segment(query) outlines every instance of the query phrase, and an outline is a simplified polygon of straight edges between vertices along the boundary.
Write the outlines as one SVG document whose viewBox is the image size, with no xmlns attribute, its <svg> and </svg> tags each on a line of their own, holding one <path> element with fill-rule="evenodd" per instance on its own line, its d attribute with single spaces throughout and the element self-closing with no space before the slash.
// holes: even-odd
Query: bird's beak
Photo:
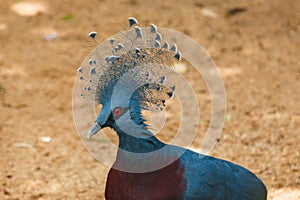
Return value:
<svg viewBox="0 0 300 200">
<path fill-rule="evenodd" d="M 110 107 L 111 106 L 103 106 L 101 109 L 100 113 L 98 113 L 98 115 L 95 121 L 95 123 L 93 127 L 88 131 L 87 137 L 88 139 L 90 138 L 103 128 L 104 128 L 107 121 L 109 117 L 111 112 Z"/>
<path fill-rule="evenodd" d="M 88 132 L 87 136 L 88 140 L 90 138 L 98 132 L 101 128 L 101 127 L 96 121 L 94 125 Z"/>
</svg>

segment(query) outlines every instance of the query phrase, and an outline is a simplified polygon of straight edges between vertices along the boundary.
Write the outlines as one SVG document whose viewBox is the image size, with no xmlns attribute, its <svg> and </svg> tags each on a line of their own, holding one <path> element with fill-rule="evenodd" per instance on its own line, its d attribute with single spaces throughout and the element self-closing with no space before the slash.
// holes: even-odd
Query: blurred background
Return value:
<svg viewBox="0 0 300 200">
<path fill-rule="evenodd" d="M 264 181 L 269 191 L 269 199 L 292 200 L 300 199 L 300 103 L 299 99 L 300 75 L 299 49 L 300 45 L 300 2 L 296 0 L 226 0 L 157 1 L 119 0 L 64 0 L 32 1 L 0 0 L 0 170 L 0 199 L 103 199 L 106 177 L 109 168 L 96 160 L 89 154 L 79 139 L 72 116 L 72 91 L 78 68 L 85 57 L 94 46 L 87 36 L 90 31 L 97 31 L 100 38 L 105 39 L 114 34 L 114 30 L 122 30 L 118 24 L 125 21 L 131 16 L 136 18 L 143 24 L 153 23 L 160 27 L 174 29 L 184 33 L 193 38 L 205 48 L 217 65 L 223 78 L 227 94 L 227 109 L 226 122 L 219 142 L 210 155 L 237 163 L 250 169 Z M 206 89 L 199 88 L 198 94 L 203 97 L 200 104 L 203 109 L 199 134 L 203 133 L 209 121 L 210 105 L 209 95 Z M 193 79 L 192 70 L 183 68 L 180 72 Z M 197 139 L 191 148 L 196 150 L 201 143 Z M 159 138 L 167 141 L 170 136 L 160 133 Z M 165 132 L 173 132 L 173 126 L 167 127 Z M 177 121 L 169 115 L 171 125 Z M 200 80 L 194 78 L 195 83 Z"/>
</svg>

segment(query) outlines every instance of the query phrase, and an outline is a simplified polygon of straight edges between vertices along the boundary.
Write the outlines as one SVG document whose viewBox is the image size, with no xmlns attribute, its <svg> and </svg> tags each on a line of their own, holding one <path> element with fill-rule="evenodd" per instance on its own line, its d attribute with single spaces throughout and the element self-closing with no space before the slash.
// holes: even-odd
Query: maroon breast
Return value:
<svg viewBox="0 0 300 200">
<path fill-rule="evenodd" d="M 111 169 L 108 175 L 106 186 L 105 196 L 107 200 L 124 200 L 124 199 L 128 200 L 147 199 L 155 200 L 164 199 L 164 200 L 171 199 L 169 200 L 183 199 L 186 187 L 186 183 L 183 176 L 184 171 L 184 167 L 180 164 L 180 160 L 176 160 L 176 161 L 166 167 L 156 171 L 144 173 L 131 173 L 119 171 L 115 169 Z"/>
</svg>

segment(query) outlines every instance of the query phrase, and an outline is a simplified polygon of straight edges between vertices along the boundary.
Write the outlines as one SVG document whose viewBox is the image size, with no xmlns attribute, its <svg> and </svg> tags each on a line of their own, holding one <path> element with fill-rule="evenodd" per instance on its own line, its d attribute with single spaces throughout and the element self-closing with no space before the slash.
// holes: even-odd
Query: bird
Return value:
<svg viewBox="0 0 300 200">
<path fill-rule="evenodd" d="M 165 108 L 166 102 L 173 98 L 176 87 L 167 81 L 166 72 L 182 59 L 182 55 L 175 43 L 171 45 L 163 39 L 156 25 L 152 24 L 148 27 L 141 28 L 135 17 L 128 18 L 129 26 L 128 30 L 121 32 L 105 41 L 94 49 L 88 58 L 78 70 L 78 78 L 86 84 L 80 96 L 95 103 L 95 105 L 103 105 L 97 116 L 93 126 L 88 132 L 87 137 L 90 138 L 101 130 L 107 127 L 115 131 L 119 139 L 118 150 L 115 161 L 109 171 L 106 182 L 105 195 L 106 200 L 137 200 L 141 199 L 150 200 L 182 200 L 263 200 L 267 199 L 267 189 L 262 180 L 245 168 L 229 161 L 201 154 L 182 147 L 164 143 L 153 134 L 149 125 L 142 114 L 142 110 L 160 111 Z M 97 33 L 93 31 L 89 35 L 95 42 Z"/>
</svg>

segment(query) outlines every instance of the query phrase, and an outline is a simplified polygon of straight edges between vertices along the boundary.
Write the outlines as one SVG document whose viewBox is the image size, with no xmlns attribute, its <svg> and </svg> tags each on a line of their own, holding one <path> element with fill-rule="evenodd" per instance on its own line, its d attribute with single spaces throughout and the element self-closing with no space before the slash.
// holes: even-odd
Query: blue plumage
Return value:
<svg viewBox="0 0 300 200">
<path fill-rule="evenodd" d="M 128 134 L 118 127 L 113 117 L 111 115 L 106 123 L 101 126 L 102 128 L 107 127 L 113 128 L 117 133 L 119 137 L 119 150 L 115 164 L 120 168 L 130 166 L 126 169 L 135 169 L 142 168 L 146 166 L 154 166 L 164 162 L 170 164 L 150 173 L 149 182 L 147 180 L 143 181 L 143 185 L 139 184 L 139 188 L 146 188 L 151 187 L 151 176 L 155 176 L 158 179 L 164 179 L 168 177 L 165 171 L 161 176 L 160 172 L 177 162 L 178 166 L 174 167 L 167 173 L 174 174 L 180 174 L 183 170 L 183 174 L 176 179 L 177 182 L 170 185 L 161 180 L 158 184 L 160 188 L 170 188 L 166 191 L 162 190 L 161 193 L 167 193 L 172 196 L 176 194 L 178 195 L 175 189 L 178 185 L 184 185 L 183 196 L 179 199 L 214 200 L 265 200 L 267 197 L 267 191 L 262 181 L 251 172 L 243 167 L 227 161 L 207 156 L 179 147 L 165 144 L 159 140 L 147 130 L 144 128 L 144 132 L 149 134 L 148 137 L 141 138 Z M 122 181 L 126 186 L 129 193 L 136 190 L 135 182 L 134 184 L 130 178 Z M 152 199 L 154 194 L 145 192 L 142 197 L 145 199 Z M 140 157 L 132 157 L 125 152 L 134 153 L 140 153 L 144 159 L 140 159 Z M 119 172 L 127 177 L 135 176 L 134 173 L 129 173 Z M 148 152 L 158 152 L 149 156 Z M 111 189 L 111 193 L 120 191 Z M 117 185 L 122 183 L 113 183 L 117 189 Z M 141 174 L 149 175 L 149 171 Z M 108 177 L 108 183 L 110 182 L 110 174 Z M 114 186 L 107 185 L 108 188 Z M 174 192 L 169 192 L 169 189 Z"/>
<path fill-rule="evenodd" d="M 188 150 L 181 156 L 180 161 L 186 168 L 184 176 L 187 182 L 187 188 L 185 194 L 186 199 L 202 199 L 225 200 L 264 200 L 267 196 L 267 191 L 262 181 L 256 177 L 253 173 L 242 167 L 227 161 L 211 157 L 198 154 Z"/>
<path fill-rule="evenodd" d="M 161 150 L 158 154 L 155 154 L 153 158 L 151 156 L 146 159 L 141 159 L 133 158 L 119 151 L 115 165 L 122 166 L 131 166 L 135 168 L 152 165 L 159 165 L 160 162 L 169 162 L 170 159 L 179 155 L 178 159 L 174 159 L 169 165 L 150 173 L 158 179 L 166 179 L 169 174 L 160 175 L 160 172 L 177 162 L 180 164 L 167 173 L 176 174 L 180 174 L 183 170 L 183 175 L 176 178 L 176 182 L 171 185 L 167 184 L 162 180 L 158 183 L 160 188 L 170 188 L 159 192 L 167 193 L 171 196 L 178 194 L 176 190 L 177 185 L 185 185 L 183 195 L 180 199 L 211 200 L 265 200 L 267 197 L 267 191 L 265 186 L 261 180 L 248 170 L 236 164 L 223 160 L 199 154 L 190 150 L 184 149 L 180 147 L 165 144 L 153 136 L 145 138 L 138 138 L 127 134 L 120 129 L 118 127 L 111 117 L 110 122 L 108 126 L 116 130 L 119 137 L 119 148 L 126 151 L 142 154 Z M 136 190 L 135 185 L 129 178 L 122 182 L 127 185 L 127 190 Z M 141 186 L 141 183 L 138 187 L 143 188 L 152 187 L 149 176 L 149 183 L 146 179 Z M 153 194 L 145 192 L 142 197 L 145 199 L 152 199 Z M 126 177 L 134 176 L 135 173 L 126 173 Z M 108 176 L 108 183 L 110 182 L 110 176 Z M 108 188 L 114 186 L 107 185 Z M 169 189 L 174 192 L 169 193 Z M 117 190 L 109 192 L 119 192 Z M 149 174 L 149 172 L 140 174 Z"/>
</svg>

